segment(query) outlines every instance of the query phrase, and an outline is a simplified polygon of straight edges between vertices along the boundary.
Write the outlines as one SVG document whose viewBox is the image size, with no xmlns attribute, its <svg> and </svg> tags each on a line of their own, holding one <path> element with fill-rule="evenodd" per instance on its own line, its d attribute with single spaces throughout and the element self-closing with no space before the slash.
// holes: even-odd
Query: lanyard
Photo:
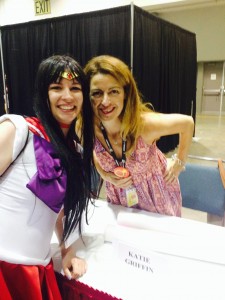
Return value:
<svg viewBox="0 0 225 300">
<path fill-rule="evenodd" d="M 114 160 L 117 166 L 120 166 L 119 160 L 117 158 L 115 153 L 109 140 L 105 129 L 101 121 L 100 126 L 100 128 L 101 130 L 106 143 L 109 149 L 110 153 Z M 125 168 L 126 160 L 125 151 L 126 153 L 126 147 L 127 141 L 123 139 L 122 140 L 122 157 L 121 164 L 122 162 L 122 167 Z"/>
</svg>

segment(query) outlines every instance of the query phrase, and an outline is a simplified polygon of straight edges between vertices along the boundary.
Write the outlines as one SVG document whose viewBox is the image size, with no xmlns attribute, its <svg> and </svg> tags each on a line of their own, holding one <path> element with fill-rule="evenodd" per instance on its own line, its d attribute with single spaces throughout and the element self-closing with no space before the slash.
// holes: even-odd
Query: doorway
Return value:
<svg viewBox="0 0 225 300">
<path fill-rule="evenodd" d="M 203 78 L 202 101 L 201 112 L 202 114 L 215 115 L 220 115 L 225 114 L 225 105 L 224 101 L 225 97 L 224 81 L 225 63 L 225 62 L 205 62 L 204 65 Z"/>
</svg>

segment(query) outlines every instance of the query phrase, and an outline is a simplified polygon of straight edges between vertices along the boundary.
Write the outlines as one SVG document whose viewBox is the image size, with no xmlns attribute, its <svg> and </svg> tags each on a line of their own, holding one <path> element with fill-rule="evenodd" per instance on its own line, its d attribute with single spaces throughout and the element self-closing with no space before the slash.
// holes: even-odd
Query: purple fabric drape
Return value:
<svg viewBox="0 0 225 300">
<path fill-rule="evenodd" d="M 67 178 L 66 173 L 61 164 L 60 160 L 57 155 L 51 143 L 40 137 L 34 134 L 34 147 L 36 159 L 37 167 L 37 171 L 35 175 L 31 179 L 27 185 L 27 189 L 28 188 L 50 208 L 55 212 L 58 213 L 62 206 L 64 199 L 66 190 L 66 186 Z"/>
</svg>

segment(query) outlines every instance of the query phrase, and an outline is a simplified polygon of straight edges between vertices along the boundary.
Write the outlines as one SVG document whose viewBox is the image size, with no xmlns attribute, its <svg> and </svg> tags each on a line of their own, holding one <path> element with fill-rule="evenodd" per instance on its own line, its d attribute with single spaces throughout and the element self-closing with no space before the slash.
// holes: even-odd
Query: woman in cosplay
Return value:
<svg viewBox="0 0 225 300">
<path fill-rule="evenodd" d="M 185 162 L 192 139 L 194 123 L 192 117 L 179 114 L 164 114 L 154 112 L 149 104 L 143 104 L 135 81 L 127 65 L 119 59 L 108 55 L 103 55 L 92 58 L 84 68 L 90 87 L 90 97 L 95 117 L 95 132 L 96 140 L 94 145 L 96 166 L 101 176 L 106 183 L 107 200 L 112 203 L 141 209 L 162 214 L 181 216 L 181 196 L 178 178 L 179 174 L 185 167 Z M 173 160 L 168 160 L 158 148 L 156 142 L 160 137 L 179 133 L 180 138 L 177 156 L 173 156 Z"/>
<path fill-rule="evenodd" d="M 41 62 L 38 70 L 36 82 L 36 92 L 34 102 L 34 110 L 37 116 L 25 118 L 19 115 L 7 114 L 0 117 L 0 242 L 0 300 L 42 300 L 61 300 L 55 277 L 51 258 L 50 245 L 53 232 L 55 229 L 59 239 L 61 248 L 63 273 L 70 279 L 82 276 L 86 271 L 86 261 L 77 257 L 73 244 L 66 248 L 65 243 L 70 233 L 77 227 L 81 233 L 81 222 L 82 214 L 91 199 L 91 171 L 93 147 L 92 112 L 88 95 L 85 76 L 80 66 L 73 58 L 63 55 L 55 55 Z M 82 120 L 81 133 L 83 147 L 80 146 L 79 140 L 75 132 L 75 123 L 80 114 Z"/>
</svg>

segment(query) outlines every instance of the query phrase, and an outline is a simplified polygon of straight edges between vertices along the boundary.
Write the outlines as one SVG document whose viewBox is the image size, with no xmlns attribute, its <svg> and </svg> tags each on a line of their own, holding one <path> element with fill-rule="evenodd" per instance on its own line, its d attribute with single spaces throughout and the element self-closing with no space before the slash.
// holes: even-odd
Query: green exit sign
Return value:
<svg viewBox="0 0 225 300">
<path fill-rule="evenodd" d="M 34 1 L 35 9 L 35 15 L 40 15 L 47 14 L 51 13 L 51 9 L 50 0 L 36 0 Z"/>
</svg>

